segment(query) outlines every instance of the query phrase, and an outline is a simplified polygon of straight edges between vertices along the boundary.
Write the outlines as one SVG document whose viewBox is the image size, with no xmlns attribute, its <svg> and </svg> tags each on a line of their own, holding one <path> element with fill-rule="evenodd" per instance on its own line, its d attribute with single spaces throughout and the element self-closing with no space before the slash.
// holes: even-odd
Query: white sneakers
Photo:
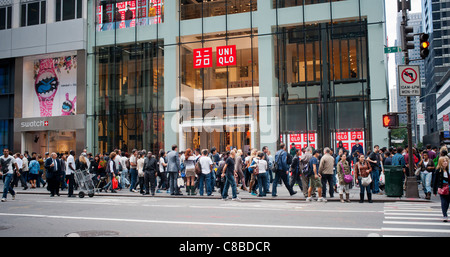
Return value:
<svg viewBox="0 0 450 257">
<path fill-rule="evenodd" d="M 8 200 L 6 198 L 2 198 L 1 201 L 1 202 L 5 202 Z M 15 195 L 12 195 L 12 200 L 15 200 Z"/>
<path fill-rule="evenodd" d="M 325 198 L 321 197 L 320 196 L 317 200 L 317 202 L 327 202 L 327 200 Z M 312 202 L 312 200 L 313 202 L 312 197 L 307 197 L 306 200 L 306 202 Z"/>
</svg>

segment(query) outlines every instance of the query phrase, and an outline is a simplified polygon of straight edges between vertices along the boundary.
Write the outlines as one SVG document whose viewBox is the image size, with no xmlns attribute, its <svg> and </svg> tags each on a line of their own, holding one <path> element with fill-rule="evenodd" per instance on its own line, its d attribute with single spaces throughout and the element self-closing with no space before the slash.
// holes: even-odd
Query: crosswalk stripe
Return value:
<svg viewBox="0 0 450 257">
<path fill-rule="evenodd" d="M 406 236 L 413 236 L 417 233 L 427 234 L 428 233 L 437 233 L 450 234 L 450 228 L 449 230 L 450 223 L 446 223 L 442 222 L 442 213 L 440 209 L 440 205 L 436 203 L 405 203 L 397 202 L 395 203 L 386 203 L 384 207 L 384 216 L 383 225 L 389 225 L 386 227 L 381 227 L 382 232 L 388 232 L 389 234 L 383 235 L 383 237 L 399 237 L 394 234 L 396 233 L 391 234 L 389 232 L 405 232 L 410 233 Z"/>
<path fill-rule="evenodd" d="M 446 226 L 450 226 L 450 223 L 445 223 L 441 221 L 439 223 L 437 222 L 416 222 L 398 221 L 384 221 L 383 224 L 389 224 L 406 225 L 433 225 Z M 450 231 L 448 231 L 449 232 L 450 234 Z"/>
</svg>

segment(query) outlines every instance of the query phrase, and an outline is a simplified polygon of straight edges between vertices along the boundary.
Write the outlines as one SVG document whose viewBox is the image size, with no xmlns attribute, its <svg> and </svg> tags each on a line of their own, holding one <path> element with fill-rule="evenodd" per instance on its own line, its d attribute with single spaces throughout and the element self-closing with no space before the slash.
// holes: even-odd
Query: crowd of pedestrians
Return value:
<svg viewBox="0 0 450 257">
<path fill-rule="evenodd" d="M 74 176 L 75 170 L 89 170 L 97 190 L 114 193 L 123 190 L 153 196 L 157 193 L 166 193 L 172 195 L 188 195 L 213 196 L 218 193 L 223 200 L 228 200 L 231 186 L 231 200 L 240 200 L 238 193 L 246 192 L 257 197 L 277 197 L 277 189 L 282 183 L 291 196 L 297 194 L 293 187 L 298 186 L 308 203 L 317 198 L 317 202 L 327 202 L 327 194 L 332 199 L 337 192 L 342 203 L 350 202 L 350 188 L 359 187 L 360 191 L 359 203 L 364 203 L 366 196 L 368 202 L 373 203 L 372 194 L 382 194 L 384 183 L 384 166 L 400 166 L 403 170 L 405 179 L 410 173 L 408 160 L 410 156 L 407 149 L 401 147 L 388 149 L 376 146 L 365 154 L 363 147 L 358 143 L 350 149 L 345 149 L 340 142 L 336 150 L 327 147 L 322 150 L 316 150 L 309 147 L 298 150 L 293 144 L 290 149 L 282 142 L 274 155 L 266 146 L 260 150 L 252 149 L 246 153 L 238 149 L 220 153 L 214 147 L 210 149 L 186 149 L 180 152 L 176 144 L 166 153 L 163 149 L 156 153 L 133 149 L 130 154 L 117 149 L 109 154 L 98 154 L 94 156 L 85 150 L 77 155 L 74 151 L 61 154 L 53 153 L 46 153 L 42 156 L 36 153 L 12 154 L 8 149 L 4 149 L 0 161 L 1 174 L 4 184 L 2 201 L 6 201 L 8 192 L 15 198 L 14 187 L 18 187 L 19 180 L 24 190 L 47 186 L 50 196 L 60 196 L 60 190 L 68 190 L 68 197 L 74 197 L 74 190 L 77 186 Z M 426 199 L 430 199 L 431 194 L 440 195 L 444 221 L 447 221 L 447 212 L 450 201 L 448 190 L 449 170 L 449 162 L 448 149 L 444 146 L 440 148 L 428 146 L 426 149 L 413 149 L 414 166 L 413 171 L 421 183 Z"/>
</svg>

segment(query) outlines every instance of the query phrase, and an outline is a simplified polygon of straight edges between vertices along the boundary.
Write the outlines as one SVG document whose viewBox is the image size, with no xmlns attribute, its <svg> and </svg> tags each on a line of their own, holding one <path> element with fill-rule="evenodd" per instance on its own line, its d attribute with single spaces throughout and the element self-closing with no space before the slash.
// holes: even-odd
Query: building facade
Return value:
<svg viewBox="0 0 450 257">
<path fill-rule="evenodd" d="M 438 116 L 439 112 L 443 112 L 448 105 L 450 104 L 448 100 L 450 99 L 448 94 L 440 95 L 438 93 L 442 87 L 439 83 L 446 73 L 450 68 L 450 43 L 449 39 L 450 31 L 448 22 L 448 18 L 450 14 L 450 2 L 442 0 L 422 0 L 422 7 L 424 32 L 430 34 L 430 52 L 429 57 L 425 60 L 426 76 L 426 85 L 424 94 L 425 98 L 424 104 L 425 103 L 427 131 L 428 135 L 435 134 L 439 139 Z M 442 99 L 446 99 L 446 105 L 440 105 L 440 110 L 439 111 L 436 103 L 438 97 L 442 103 Z"/>
<path fill-rule="evenodd" d="M 388 112 L 389 104 L 386 65 L 386 58 L 383 51 L 386 42 L 384 0 L 309 1 L 283 0 L 265 1 L 257 0 L 192 1 L 178 0 L 146 0 L 126 1 L 96 0 L 88 3 L 86 85 L 86 145 L 91 152 L 108 152 L 117 148 L 128 151 L 134 148 L 149 150 L 156 153 L 161 149 L 169 150 L 173 144 L 179 145 L 180 149 L 216 147 L 219 151 L 235 148 L 245 150 L 267 146 L 274 152 L 280 142 L 293 143 L 298 147 L 312 146 L 318 148 L 335 145 L 341 140 L 346 148 L 351 148 L 357 138 L 368 149 L 376 144 L 388 146 L 388 130 L 382 127 L 382 115 Z"/>
<path fill-rule="evenodd" d="M 86 87 L 86 74 L 87 2 L 80 0 L 29 0 L 25 1 L 13 0 L 1 1 L 0 8 L 0 106 L 1 110 L 0 121 L 0 144 L 16 152 L 34 152 L 42 154 L 46 152 L 66 152 L 72 149 L 80 152 L 86 145 L 86 107 L 85 103 Z"/>
</svg>

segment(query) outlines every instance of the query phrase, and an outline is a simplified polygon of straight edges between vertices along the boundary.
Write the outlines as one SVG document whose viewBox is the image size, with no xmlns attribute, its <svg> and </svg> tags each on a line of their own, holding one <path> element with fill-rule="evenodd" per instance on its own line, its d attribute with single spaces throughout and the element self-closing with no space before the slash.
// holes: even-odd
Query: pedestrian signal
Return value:
<svg viewBox="0 0 450 257">
<path fill-rule="evenodd" d="M 383 127 L 388 128 L 394 128 L 398 127 L 398 115 L 394 114 L 386 114 L 388 115 L 383 115 Z"/>
</svg>

